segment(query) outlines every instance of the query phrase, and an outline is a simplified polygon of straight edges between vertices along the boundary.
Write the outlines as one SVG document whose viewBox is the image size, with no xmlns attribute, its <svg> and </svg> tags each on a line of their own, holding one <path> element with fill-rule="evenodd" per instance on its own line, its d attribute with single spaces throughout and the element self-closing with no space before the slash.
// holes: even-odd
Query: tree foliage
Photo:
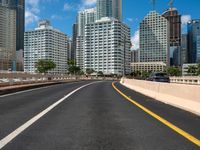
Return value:
<svg viewBox="0 0 200 150">
<path fill-rule="evenodd" d="M 170 76 L 181 76 L 181 70 L 179 68 L 175 67 L 169 67 L 167 70 L 167 74 Z"/>
<path fill-rule="evenodd" d="M 38 72 L 41 73 L 46 73 L 51 70 L 56 68 L 56 64 L 52 61 L 51 60 L 41 59 L 40 61 L 39 59 L 37 63 L 36 61 L 35 67 L 36 67 Z"/>
<path fill-rule="evenodd" d="M 196 75 L 197 73 L 197 66 L 193 65 L 192 65 L 188 67 L 188 73 L 192 75 Z"/>
<path fill-rule="evenodd" d="M 90 68 L 86 69 L 86 73 L 90 75 L 91 74 L 95 72 L 93 69 L 88 69 Z"/>
<path fill-rule="evenodd" d="M 77 67 L 76 65 L 76 61 L 72 59 L 73 60 L 69 60 L 68 63 L 68 72 L 71 74 L 81 74 L 82 73 L 80 67 Z"/>
</svg>

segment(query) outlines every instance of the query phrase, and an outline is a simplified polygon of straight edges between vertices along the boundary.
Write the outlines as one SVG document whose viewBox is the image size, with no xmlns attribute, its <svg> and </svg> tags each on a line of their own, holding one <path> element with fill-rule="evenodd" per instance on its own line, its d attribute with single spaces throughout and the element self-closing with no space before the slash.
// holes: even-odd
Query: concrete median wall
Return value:
<svg viewBox="0 0 200 150">
<path fill-rule="evenodd" d="M 174 106 L 185 110 L 191 112 L 200 116 L 200 86 L 198 85 L 187 85 L 183 84 L 167 83 L 162 83 L 146 81 L 141 80 L 129 79 L 121 79 L 121 84 L 129 88 L 145 95 L 153 98 L 160 101 Z"/>
</svg>

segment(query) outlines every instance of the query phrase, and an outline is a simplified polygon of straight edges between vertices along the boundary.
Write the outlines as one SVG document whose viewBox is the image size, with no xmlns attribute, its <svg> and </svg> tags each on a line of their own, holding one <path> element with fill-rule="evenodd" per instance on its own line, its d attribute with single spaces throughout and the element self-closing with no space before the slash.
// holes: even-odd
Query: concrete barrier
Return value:
<svg viewBox="0 0 200 150">
<path fill-rule="evenodd" d="M 153 82 L 140 80 L 130 79 L 121 79 L 121 84 L 129 88 L 145 95 L 153 98 L 160 101 L 174 106 L 185 110 L 191 112 L 200 116 L 200 86 L 198 85 L 187 85 L 183 84 L 165 83 Z"/>
</svg>

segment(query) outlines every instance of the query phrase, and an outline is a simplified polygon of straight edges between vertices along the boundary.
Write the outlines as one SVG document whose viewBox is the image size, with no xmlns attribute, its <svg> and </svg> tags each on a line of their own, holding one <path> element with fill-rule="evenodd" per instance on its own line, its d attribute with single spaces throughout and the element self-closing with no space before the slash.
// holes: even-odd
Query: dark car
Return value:
<svg viewBox="0 0 200 150">
<path fill-rule="evenodd" d="M 168 82 L 169 84 L 170 80 L 170 79 L 168 75 L 166 74 L 168 73 L 164 73 L 160 72 L 161 73 L 157 72 L 159 73 L 153 73 L 146 79 L 149 81 L 162 82 Z"/>
</svg>

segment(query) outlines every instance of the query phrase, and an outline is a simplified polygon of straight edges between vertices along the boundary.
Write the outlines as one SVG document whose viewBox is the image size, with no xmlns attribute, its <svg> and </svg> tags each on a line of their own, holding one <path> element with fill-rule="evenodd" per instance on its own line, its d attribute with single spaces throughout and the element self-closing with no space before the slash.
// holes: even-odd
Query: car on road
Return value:
<svg viewBox="0 0 200 150">
<path fill-rule="evenodd" d="M 159 72 L 155 72 L 157 73 L 153 73 L 145 80 L 150 81 L 161 82 L 165 82 L 169 83 L 170 81 L 170 79 L 168 75 L 166 74 L 168 73 Z"/>
</svg>

